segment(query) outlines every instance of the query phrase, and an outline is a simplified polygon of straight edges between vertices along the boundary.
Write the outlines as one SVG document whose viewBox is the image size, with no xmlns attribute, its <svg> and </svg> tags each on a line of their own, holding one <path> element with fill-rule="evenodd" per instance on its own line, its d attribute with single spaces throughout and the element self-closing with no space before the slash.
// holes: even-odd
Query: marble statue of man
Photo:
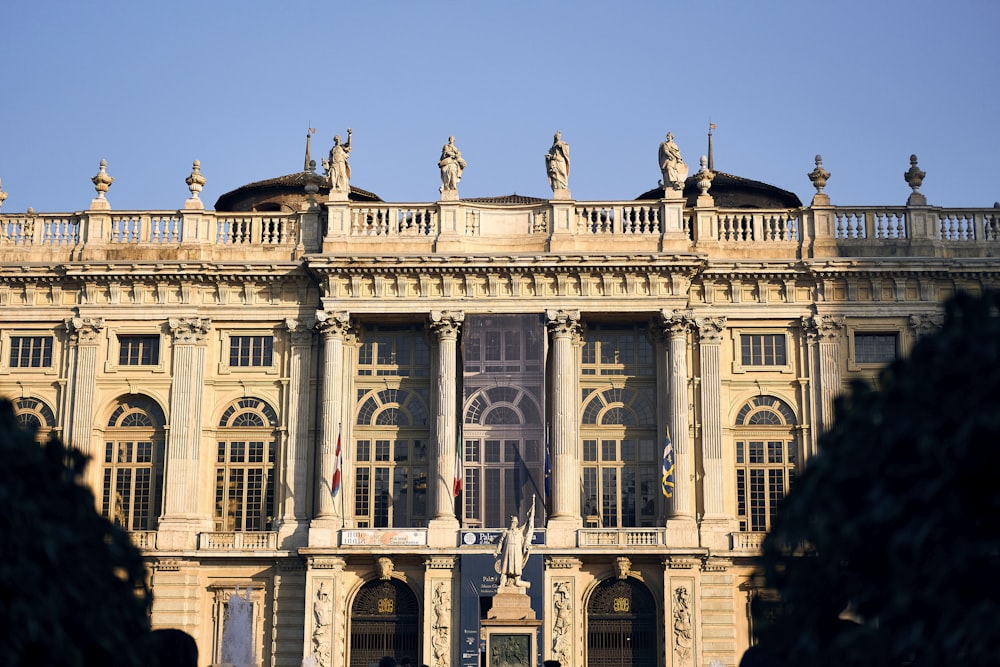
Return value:
<svg viewBox="0 0 1000 667">
<path fill-rule="evenodd" d="M 454 136 L 450 136 L 447 143 L 442 148 L 441 154 L 438 164 L 440 171 L 442 185 L 439 192 L 451 191 L 455 191 L 460 180 L 464 169 L 467 165 L 459 150 L 455 145 L 455 140 Z"/>
<path fill-rule="evenodd" d="M 499 587 L 517 587 L 528 588 L 529 584 L 521 579 L 530 551 L 534 527 L 535 508 L 534 497 L 524 526 L 519 526 L 517 517 L 512 515 L 509 529 L 505 529 L 497 545 L 495 570 L 500 576 Z"/>
<path fill-rule="evenodd" d="M 351 149 L 351 140 L 352 130 L 348 127 L 347 134 L 347 141 L 342 145 L 340 135 L 333 136 L 334 145 L 330 150 L 328 159 L 323 159 L 323 165 L 327 172 L 328 183 L 332 190 L 339 192 L 348 192 L 351 173 L 348 160 Z"/>
<path fill-rule="evenodd" d="M 661 143 L 658 151 L 659 163 L 662 176 L 662 184 L 665 189 L 682 190 L 689 171 L 681 156 L 680 150 L 673 137 L 672 133 L 668 132 L 665 141 Z"/>
</svg>

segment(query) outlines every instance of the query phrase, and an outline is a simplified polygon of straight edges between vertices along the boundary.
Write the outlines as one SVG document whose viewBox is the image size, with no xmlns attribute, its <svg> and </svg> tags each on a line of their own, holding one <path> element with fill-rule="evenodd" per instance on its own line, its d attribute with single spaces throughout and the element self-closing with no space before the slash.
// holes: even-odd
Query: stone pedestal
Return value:
<svg viewBox="0 0 1000 667">
<path fill-rule="evenodd" d="M 480 622 L 486 645 L 486 667 L 538 667 L 538 629 L 543 621 L 536 618 L 535 612 L 531 607 L 526 588 L 520 587 L 499 588 L 493 599 L 493 605 L 487 613 L 487 618 Z"/>
</svg>

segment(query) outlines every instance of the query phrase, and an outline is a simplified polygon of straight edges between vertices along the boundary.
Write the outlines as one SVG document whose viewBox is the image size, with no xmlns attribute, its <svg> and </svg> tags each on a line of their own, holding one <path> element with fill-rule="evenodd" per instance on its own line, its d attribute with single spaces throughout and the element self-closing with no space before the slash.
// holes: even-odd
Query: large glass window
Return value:
<svg viewBox="0 0 1000 667">
<path fill-rule="evenodd" d="M 363 330 L 358 348 L 355 417 L 351 447 L 345 448 L 345 456 L 350 457 L 353 468 L 353 484 L 345 493 L 344 502 L 351 504 L 357 528 L 424 527 L 427 521 L 428 463 L 429 426 L 428 422 L 430 350 L 422 328 L 410 326 L 370 327 Z"/>
<path fill-rule="evenodd" d="M 253 398 L 244 398 L 229 406 L 220 419 L 217 440 L 215 475 L 216 481 L 214 522 L 216 531 L 263 531 L 271 529 L 274 516 L 274 492 L 276 441 L 274 428 L 278 425 L 276 412 L 266 402 Z"/>
<path fill-rule="evenodd" d="M 756 396 L 743 406 L 737 416 L 737 437 L 735 443 L 735 456 L 737 507 L 736 515 L 742 531 L 768 531 L 781 501 L 788 492 L 794 480 L 798 459 L 798 445 L 796 436 L 794 413 L 786 403 L 772 396 Z"/>
<path fill-rule="evenodd" d="M 898 354 L 898 333 L 869 333 L 855 332 L 854 337 L 854 346 L 855 362 L 861 364 L 883 364 L 895 360 Z"/>
<path fill-rule="evenodd" d="M 53 336 L 10 336 L 10 343 L 9 368 L 46 368 L 52 366 Z"/>
<path fill-rule="evenodd" d="M 102 472 L 102 514 L 127 530 L 154 530 L 159 516 L 162 491 L 164 447 L 163 418 L 162 411 L 152 400 L 142 397 L 133 397 L 118 404 L 109 419 L 105 433 L 104 458 Z"/>
<path fill-rule="evenodd" d="M 543 376 L 544 330 L 540 315 L 477 315 L 467 317 L 462 331 L 463 389 L 462 437 L 459 443 L 465 471 L 462 497 L 463 527 L 495 529 L 508 526 L 512 515 L 524 520 L 534 500 L 537 526 L 543 525 L 546 502 L 544 476 L 545 462 Z"/>
<path fill-rule="evenodd" d="M 581 353 L 581 445 L 583 510 L 585 525 L 589 527 L 648 527 L 657 525 L 660 500 L 659 479 L 662 450 L 656 434 L 654 347 L 642 324 L 631 327 L 589 327 Z"/>
</svg>

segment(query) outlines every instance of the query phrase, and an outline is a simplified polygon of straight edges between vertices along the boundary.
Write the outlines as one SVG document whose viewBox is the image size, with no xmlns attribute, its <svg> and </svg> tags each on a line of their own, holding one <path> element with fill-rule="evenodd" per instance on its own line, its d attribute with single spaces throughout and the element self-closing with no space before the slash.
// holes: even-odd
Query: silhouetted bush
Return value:
<svg viewBox="0 0 1000 667">
<path fill-rule="evenodd" d="M 979 298 L 961 294 L 946 304 L 943 329 L 918 341 L 909 358 L 895 361 L 879 375 L 878 389 L 858 381 L 837 401 L 835 426 L 820 439 L 820 455 L 810 462 L 783 503 L 763 549 L 765 584 L 781 593 L 777 617 L 761 630 L 755 665 L 915 665 L 996 665 L 1000 659 L 1000 450 L 1000 295 L 990 292 Z M 854 616 L 852 622 L 837 618 L 845 608 Z M 754 617 L 760 626 L 767 623 L 763 614 Z"/>
<path fill-rule="evenodd" d="M 10 401 L 0 401 L 0 665 L 25 665 L 129 667 L 143 664 L 144 641 L 149 629 L 148 613 L 151 600 L 141 553 L 131 544 L 127 533 L 98 514 L 91 491 L 80 482 L 87 458 L 78 450 L 64 447 L 55 437 L 42 446 L 35 443 L 32 432 L 19 428 Z"/>
</svg>

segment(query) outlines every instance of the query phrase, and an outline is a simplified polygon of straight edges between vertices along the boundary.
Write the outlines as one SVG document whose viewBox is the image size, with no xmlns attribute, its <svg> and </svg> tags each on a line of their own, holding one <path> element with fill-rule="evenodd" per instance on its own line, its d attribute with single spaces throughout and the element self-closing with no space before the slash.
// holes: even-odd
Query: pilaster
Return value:
<svg viewBox="0 0 1000 667">
<path fill-rule="evenodd" d="M 287 406 L 287 451 L 282 472 L 286 494 L 283 499 L 282 512 L 279 522 L 279 543 L 284 549 L 293 546 L 304 546 L 307 536 L 296 537 L 305 526 L 308 518 L 309 423 L 311 367 L 311 357 L 314 321 L 305 321 L 289 318 L 285 322 L 289 344 L 289 356 Z"/>
<path fill-rule="evenodd" d="M 721 417 L 721 393 L 720 346 L 722 334 L 726 326 L 726 317 L 704 317 L 696 319 L 699 343 L 700 376 L 701 436 L 703 471 L 702 487 L 704 508 L 704 514 L 701 526 L 701 546 L 713 549 L 729 549 L 729 533 L 736 529 L 735 518 L 726 516 L 724 510 L 724 493 L 725 485 L 722 448 L 723 432 Z"/>
<path fill-rule="evenodd" d="M 98 354 L 101 334 L 105 326 L 103 318 L 76 317 L 66 320 L 65 325 L 70 335 L 71 348 L 75 350 L 74 376 L 69 383 L 73 388 L 72 407 L 70 411 L 71 421 L 68 444 L 79 449 L 85 454 L 93 456 L 92 439 L 94 416 L 94 405 Z"/>
<path fill-rule="evenodd" d="M 582 628 L 584 628 L 585 610 L 579 601 L 582 597 L 582 592 L 578 590 L 578 582 L 583 561 L 573 557 L 551 556 L 545 558 L 545 588 L 550 594 L 546 596 L 545 625 L 543 629 L 543 640 L 542 653 L 543 659 L 559 660 L 563 667 L 571 667 L 584 664 Z"/>
<path fill-rule="evenodd" d="M 423 591 L 424 598 L 423 607 L 431 612 L 424 615 L 423 636 L 429 638 L 424 647 L 424 663 L 432 667 L 447 667 L 451 665 L 461 664 L 458 626 L 457 611 L 451 601 L 460 598 L 457 588 L 461 581 L 455 570 L 456 558 L 451 556 L 436 556 L 424 560 L 426 570 Z"/>
<path fill-rule="evenodd" d="M 834 399 L 841 393 L 842 377 L 840 354 L 841 340 L 845 324 L 845 318 L 841 316 L 825 315 L 816 315 L 803 318 L 802 323 L 808 340 L 818 343 L 809 347 L 817 350 L 816 366 L 813 370 L 819 374 L 812 385 L 819 388 L 820 422 L 817 435 L 830 429 L 834 419 Z"/>
<path fill-rule="evenodd" d="M 157 546 L 162 549 L 191 549 L 196 547 L 198 531 L 211 529 L 211 518 L 198 510 L 199 469 L 202 393 L 204 386 L 206 347 L 211 322 L 207 317 L 170 318 L 168 324 L 173 340 L 173 362 L 169 420 L 172 426 L 167 436 L 165 484 L 165 511 L 158 527 Z"/>
<path fill-rule="evenodd" d="M 347 612 L 349 608 L 348 591 L 344 581 L 345 560 L 339 557 L 321 556 L 308 556 L 305 587 L 306 595 L 306 610 L 303 656 L 314 658 L 316 667 L 346 667 L 347 623 Z"/>
</svg>

